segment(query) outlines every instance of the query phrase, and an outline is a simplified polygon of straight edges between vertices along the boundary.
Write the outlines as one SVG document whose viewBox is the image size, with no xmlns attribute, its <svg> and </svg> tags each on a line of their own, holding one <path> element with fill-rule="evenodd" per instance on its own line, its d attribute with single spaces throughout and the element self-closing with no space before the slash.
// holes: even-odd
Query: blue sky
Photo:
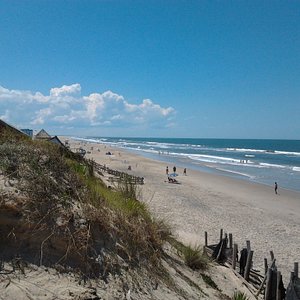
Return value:
<svg viewBox="0 0 300 300">
<path fill-rule="evenodd" d="M 44 128 L 52 134 L 113 136 L 249 138 L 277 138 L 300 139 L 300 1 L 167 1 L 112 1 L 55 1 L 28 1 L 0 0 L 0 118 L 20 127 L 39 129 Z"/>
</svg>

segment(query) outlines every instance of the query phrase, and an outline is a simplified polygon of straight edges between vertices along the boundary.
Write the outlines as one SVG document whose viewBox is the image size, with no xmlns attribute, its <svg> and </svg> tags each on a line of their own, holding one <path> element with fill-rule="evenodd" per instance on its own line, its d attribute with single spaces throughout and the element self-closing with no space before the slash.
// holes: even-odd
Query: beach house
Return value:
<svg viewBox="0 0 300 300">
<path fill-rule="evenodd" d="M 34 137 L 35 139 L 40 140 L 47 140 L 51 139 L 51 136 L 43 129 L 41 129 Z"/>
</svg>

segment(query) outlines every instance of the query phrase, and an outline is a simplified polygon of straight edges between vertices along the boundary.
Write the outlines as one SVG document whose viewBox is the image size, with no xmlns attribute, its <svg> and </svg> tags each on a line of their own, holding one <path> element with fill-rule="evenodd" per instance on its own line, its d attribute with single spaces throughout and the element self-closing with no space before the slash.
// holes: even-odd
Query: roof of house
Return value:
<svg viewBox="0 0 300 300">
<path fill-rule="evenodd" d="M 52 137 L 43 129 L 39 131 L 35 136 L 36 139 L 49 139 Z"/>
<path fill-rule="evenodd" d="M 65 147 L 65 146 L 57 136 L 55 136 L 51 138 L 50 137 L 49 141 L 59 145 L 63 147 Z"/>
</svg>

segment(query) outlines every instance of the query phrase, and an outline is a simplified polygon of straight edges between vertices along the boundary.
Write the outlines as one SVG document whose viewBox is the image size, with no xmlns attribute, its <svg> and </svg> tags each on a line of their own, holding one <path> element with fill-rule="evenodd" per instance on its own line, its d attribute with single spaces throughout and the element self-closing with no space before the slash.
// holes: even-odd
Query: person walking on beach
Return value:
<svg viewBox="0 0 300 300">
<path fill-rule="evenodd" d="M 168 165 L 166 168 L 166 175 L 168 175 L 169 174 Z"/>
<path fill-rule="evenodd" d="M 184 168 L 183 174 L 186 176 L 187 175 L 186 170 L 186 168 Z"/>
<path fill-rule="evenodd" d="M 277 182 L 275 182 L 274 191 L 275 189 L 275 194 L 278 194 L 277 189 L 278 191 L 278 186 Z"/>
<path fill-rule="evenodd" d="M 173 167 L 173 172 L 176 173 L 176 166 Z"/>
</svg>

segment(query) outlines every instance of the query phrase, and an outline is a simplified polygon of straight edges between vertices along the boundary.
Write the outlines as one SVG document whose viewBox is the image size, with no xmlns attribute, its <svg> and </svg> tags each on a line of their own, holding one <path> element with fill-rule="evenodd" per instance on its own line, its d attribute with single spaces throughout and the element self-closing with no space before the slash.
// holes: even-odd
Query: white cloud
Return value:
<svg viewBox="0 0 300 300">
<path fill-rule="evenodd" d="M 117 94 L 112 92 L 112 91 L 109 90 L 107 91 L 102 94 L 104 98 L 112 100 L 117 102 L 120 101 L 124 101 L 124 100 L 123 96 Z"/>
<path fill-rule="evenodd" d="M 45 123 L 45 119 L 52 114 L 52 110 L 49 108 L 43 108 L 45 109 L 40 109 L 37 113 L 36 111 L 36 116 L 32 122 L 31 120 L 31 124 L 34 125 L 40 125 Z"/>
<path fill-rule="evenodd" d="M 119 114 L 117 115 L 115 115 L 111 117 L 111 120 L 120 120 L 124 118 Z"/>
<path fill-rule="evenodd" d="M 117 127 L 122 128 L 140 126 L 142 123 L 144 128 L 154 127 L 161 127 L 166 128 L 172 123 L 172 119 L 176 113 L 173 107 L 163 107 L 149 99 L 144 99 L 138 104 L 129 103 L 123 96 L 109 90 L 102 93 L 92 93 L 88 95 L 81 95 L 81 85 L 77 83 L 68 86 L 56 87 L 50 89 L 49 95 L 45 95 L 40 92 L 36 92 L 16 90 L 10 90 L 0 86 L 0 117 L 15 124 L 41 125 L 49 127 L 58 127 L 65 126 L 65 128 L 87 128 L 91 126 L 97 127 Z"/>
<path fill-rule="evenodd" d="M 9 121 L 9 117 L 10 113 L 9 110 L 5 110 L 5 113 L 2 115 L 0 115 L 0 119 L 4 120 L 5 121 Z"/>
<path fill-rule="evenodd" d="M 99 112 L 103 111 L 105 104 L 105 102 L 102 95 L 100 94 L 94 93 L 86 97 L 83 97 L 84 102 L 85 100 L 86 106 L 86 116 L 92 121 L 98 116 Z M 98 114 L 97 112 L 98 109 Z"/>
<path fill-rule="evenodd" d="M 53 119 L 53 120 L 58 122 L 59 123 L 69 123 L 77 118 L 73 117 L 75 116 L 69 115 L 64 115 L 62 116 L 55 116 Z"/>
<path fill-rule="evenodd" d="M 50 96 L 56 97 L 69 95 L 76 94 L 80 93 L 81 92 L 81 88 L 80 84 L 76 83 L 69 86 L 65 85 L 61 86 L 63 87 L 57 88 L 58 87 L 50 89 Z"/>
</svg>

